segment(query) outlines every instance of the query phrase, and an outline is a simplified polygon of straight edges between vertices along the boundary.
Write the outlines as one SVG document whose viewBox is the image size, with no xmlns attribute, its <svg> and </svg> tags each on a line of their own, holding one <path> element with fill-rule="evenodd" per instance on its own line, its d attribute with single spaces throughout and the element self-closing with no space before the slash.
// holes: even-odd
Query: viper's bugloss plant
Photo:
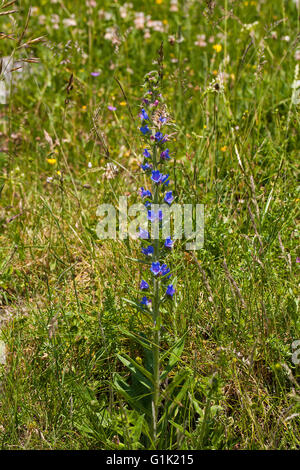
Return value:
<svg viewBox="0 0 300 470">
<path fill-rule="evenodd" d="M 160 338 L 162 321 L 160 307 L 163 302 L 173 298 L 175 291 L 171 278 L 171 270 L 163 260 L 166 256 L 168 251 L 173 248 L 173 242 L 170 236 L 163 240 L 159 230 L 164 221 L 163 210 L 156 209 L 163 203 L 172 204 L 174 197 L 169 187 L 170 182 L 166 167 L 168 162 L 171 158 L 170 151 L 168 147 L 169 137 L 167 130 L 170 119 L 160 91 L 160 73 L 151 71 L 146 77 L 145 83 L 146 91 L 142 101 L 142 107 L 140 113 L 141 125 L 140 129 L 145 145 L 143 152 L 143 161 L 140 168 L 146 172 L 151 190 L 142 187 L 140 193 L 144 203 L 148 209 L 148 219 L 151 225 L 156 224 L 156 234 L 155 239 L 143 236 L 144 232 L 139 232 L 142 240 L 142 253 L 146 256 L 151 258 L 151 263 L 148 274 L 149 282 L 142 280 L 140 287 L 142 291 L 147 290 L 147 296 L 144 296 L 141 302 L 144 308 L 149 309 L 152 317 L 153 329 L 152 347 L 153 369 L 153 389 L 151 407 L 152 416 L 151 429 L 151 436 L 154 443 L 157 439 L 157 425 L 159 404 L 160 382 Z"/>
<path fill-rule="evenodd" d="M 143 143 L 140 164 L 141 172 L 146 174 L 146 187 L 140 187 L 139 196 L 147 214 L 148 227 L 139 227 L 140 250 L 142 257 L 139 261 L 141 266 L 147 266 L 142 272 L 139 288 L 140 295 L 135 304 L 138 310 L 147 316 L 151 324 L 150 333 L 128 334 L 131 338 L 136 340 L 143 348 L 144 358 L 138 361 L 125 354 L 117 356 L 131 372 L 130 383 L 125 382 L 117 373 L 115 383 L 118 390 L 132 408 L 137 411 L 143 422 L 142 433 L 146 439 L 142 444 L 148 448 L 164 448 L 174 440 L 175 431 L 170 429 L 180 414 L 178 406 L 189 386 L 190 377 L 186 370 L 174 371 L 183 350 L 185 334 L 166 351 L 162 345 L 162 335 L 166 328 L 166 319 L 168 311 L 172 310 L 176 295 L 176 278 L 173 274 L 169 259 L 175 243 L 170 233 L 166 235 L 163 229 L 166 224 L 165 215 L 175 199 L 170 178 L 170 165 L 174 156 L 171 148 L 175 127 L 161 93 L 161 84 L 162 74 L 161 69 L 146 74 L 144 85 L 145 90 L 138 116 L 140 121 L 138 129 Z M 165 439 L 168 432 L 169 438 Z"/>
</svg>

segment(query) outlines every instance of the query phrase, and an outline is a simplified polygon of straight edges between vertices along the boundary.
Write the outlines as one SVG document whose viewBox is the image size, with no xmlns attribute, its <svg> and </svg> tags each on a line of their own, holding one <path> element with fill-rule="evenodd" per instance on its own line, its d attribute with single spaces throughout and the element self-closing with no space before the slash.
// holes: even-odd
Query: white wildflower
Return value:
<svg viewBox="0 0 300 470">
<path fill-rule="evenodd" d="M 70 17 L 72 18 L 67 18 L 62 21 L 64 26 L 66 27 L 70 27 L 78 25 L 77 24 L 77 23 L 74 17 Z"/>
<path fill-rule="evenodd" d="M 194 42 L 195 45 L 199 47 L 206 47 L 207 45 L 206 41 L 206 37 L 205 34 L 200 34 L 202 35 L 197 35 L 197 41 Z"/>
</svg>

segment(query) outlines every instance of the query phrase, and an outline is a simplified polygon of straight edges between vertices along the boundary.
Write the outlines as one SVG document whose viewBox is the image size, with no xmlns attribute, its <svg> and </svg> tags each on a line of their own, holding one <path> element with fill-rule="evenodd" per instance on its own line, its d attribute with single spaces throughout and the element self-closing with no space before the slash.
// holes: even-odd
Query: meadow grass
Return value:
<svg viewBox="0 0 300 470">
<path fill-rule="evenodd" d="M 205 247 L 192 254 L 179 243 L 172 255 L 172 264 L 176 267 L 177 291 L 164 323 L 162 350 L 166 351 L 186 332 L 185 347 L 177 368 L 187 373 L 187 393 L 176 404 L 176 420 L 168 423 L 161 447 L 179 449 L 299 449 L 299 367 L 292 361 L 292 342 L 300 338 L 297 281 L 298 210 L 299 107 L 292 98 L 299 60 L 299 12 L 296 1 L 143 1 L 121 2 L 105 1 L 19 1 L 3 10 L 18 10 L 1 17 L 1 55 L 24 61 L 23 73 L 14 81 L 8 103 L 0 105 L 0 312 L 1 340 L 6 344 L 6 364 L 0 365 L 0 441 L 2 449 L 132 449 L 147 448 L 142 436 L 141 422 L 113 387 L 113 374 L 129 375 L 116 356 L 122 352 L 140 360 L 140 346 L 124 332 L 146 332 L 151 325 L 125 300 L 133 296 L 140 277 L 139 268 L 129 259 L 138 257 L 139 245 L 133 241 L 97 240 L 97 205 L 116 201 L 120 195 L 127 195 L 129 203 L 138 202 L 138 189 L 145 182 L 139 168 L 141 149 L 138 133 L 138 114 L 143 76 L 156 67 L 155 61 L 160 44 L 164 42 L 164 66 L 163 93 L 179 130 L 172 145 L 176 151 L 172 163 L 171 177 L 178 201 L 205 204 Z M 159 23 L 150 22 L 135 12 L 143 12 Z M 39 58 L 39 63 L 30 63 L 30 58 Z"/>
</svg>

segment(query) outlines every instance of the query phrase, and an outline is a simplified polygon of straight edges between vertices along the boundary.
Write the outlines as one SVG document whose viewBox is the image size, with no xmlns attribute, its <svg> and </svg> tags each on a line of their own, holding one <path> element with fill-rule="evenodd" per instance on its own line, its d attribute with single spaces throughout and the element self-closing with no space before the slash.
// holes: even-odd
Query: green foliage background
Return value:
<svg viewBox="0 0 300 470">
<path fill-rule="evenodd" d="M 173 159 L 171 174 L 178 201 L 205 204 L 205 246 L 194 257 L 179 245 L 171 256 L 178 280 L 176 297 L 170 312 L 165 314 L 164 348 L 166 352 L 186 332 L 185 346 L 176 371 L 186 375 L 185 394 L 179 395 L 182 384 L 174 392 L 175 417 L 167 423 L 162 448 L 187 449 L 299 449 L 299 367 L 292 362 L 292 342 L 300 338 L 297 287 L 298 212 L 299 106 L 292 103 L 292 86 L 297 76 L 297 49 L 299 45 L 299 12 L 294 1 L 178 1 L 178 11 L 170 11 L 170 1 L 132 1 L 124 18 L 118 1 L 98 1 L 94 7 L 82 1 L 16 1 L 17 12 L 0 17 L 4 37 L 0 38 L 1 56 L 13 54 L 16 60 L 39 57 L 39 63 L 26 63 L 22 77 L 15 80 L 10 101 L 0 107 L 0 306 L 1 338 L 7 349 L 7 364 L 0 366 L 0 440 L 2 449 L 137 449 L 145 446 L 142 435 L 143 418 L 124 403 L 113 384 L 114 374 L 129 378 L 117 354 L 128 354 L 139 363 L 142 352 L 138 343 L 127 332 L 143 334 L 150 325 L 125 299 L 135 296 L 141 272 L 128 258 L 138 255 L 137 242 L 99 241 L 95 233 L 98 203 L 117 201 L 118 195 L 127 195 L 130 203 L 138 201 L 138 189 L 144 181 L 139 169 L 141 154 L 137 117 L 144 75 L 154 68 L 158 48 L 164 40 L 164 71 L 163 92 L 179 132 L 172 143 Z M 134 28 L 134 12 L 142 12 L 163 23 L 145 39 L 145 30 Z M 117 45 L 104 38 L 109 28 L 114 28 Z M 201 34 L 206 35 L 204 48 L 196 44 Z M 25 29 L 29 6 L 33 12 Z M 45 40 L 33 43 L 27 41 L 43 36 Z M 76 20 L 72 27 L 62 20 Z M 114 113 L 108 109 L 109 104 L 117 107 Z"/>
</svg>

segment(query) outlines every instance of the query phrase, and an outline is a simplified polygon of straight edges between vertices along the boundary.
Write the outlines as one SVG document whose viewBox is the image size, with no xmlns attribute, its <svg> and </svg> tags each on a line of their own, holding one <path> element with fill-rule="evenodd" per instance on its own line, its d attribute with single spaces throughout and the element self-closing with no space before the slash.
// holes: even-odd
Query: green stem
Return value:
<svg viewBox="0 0 300 470">
<path fill-rule="evenodd" d="M 159 309 L 160 303 L 160 280 L 154 277 L 153 284 L 154 293 L 152 314 L 154 331 L 153 344 L 152 348 L 153 354 L 153 377 L 154 381 L 152 403 L 152 432 L 153 446 L 156 447 L 157 435 L 157 426 L 159 402 L 160 378 L 160 374 L 159 370 L 160 366 L 159 354 L 160 342 L 160 325 L 159 327 L 160 317 Z M 160 255 L 160 242 L 159 238 L 154 240 L 154 246 L 153 261 L 155 262 L 159 261 Z M 152 186 L 153 190 L 153 200 L 154 204 L 159 204 L 159 186 L 154 182 Z M 153 169 L 157 170 L 157 163 L 156 159 L 157 151 L 156 146 L 154 146 L 153 153 Z"/>
</svg>

